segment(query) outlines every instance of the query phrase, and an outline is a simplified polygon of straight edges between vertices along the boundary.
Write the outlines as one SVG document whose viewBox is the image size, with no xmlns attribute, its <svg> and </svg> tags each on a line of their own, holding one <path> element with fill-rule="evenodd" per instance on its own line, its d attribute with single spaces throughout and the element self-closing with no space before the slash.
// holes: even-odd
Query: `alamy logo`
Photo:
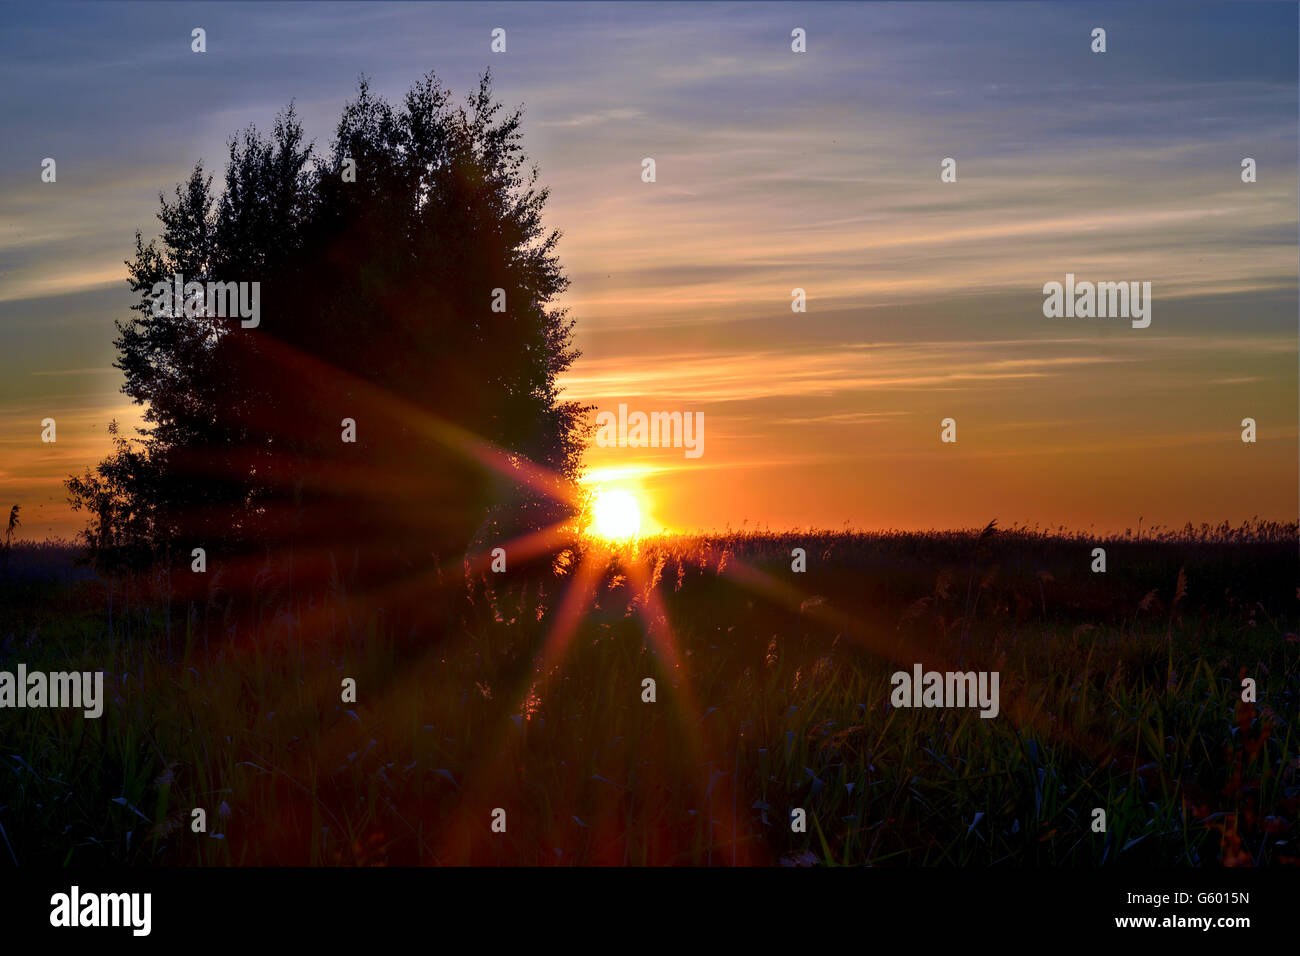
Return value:
<svg viewBox="0 0 1300 956">
<path fill-rule="evenodd" d="M 50 925 L 56 927 L 132 927 L 135 937 L 148 936 L 151 931 L 151 893 L 81 893 L 78 886 L 72 885 L 69 893 L 56 893 L 51 898 Z"/>
<path fill-rule="evenodd" d="M 669 447 L 684 448 L 686 458 L 699 458 L 703 453 L 703 412 L 628 412 L 628 405 L 623 403 L 618 406 L 618 415 L 608 410 L 598 413 L 596 420 L 598 430 L 596 440 L 598 447 Z"/>
<path fill-rule="evenodd" d="M 1067 273 L 1064 284 L 1055 281 L 1046 283 L 1043 287 L 1044 298 L 1043 315 L 1049 318 L 1131 318 L 1133 328 L 1148 328 L 1151 322 L 1151 282 L 1075 282 L 1074 273 Z"/>
<path fill-rule="evenodd" d="M 91 719 L 99 718 L 103 712 L 103 672 L 54 672 L 28 671 L 25 664 L 18 664 L 16 672 L 0 671 L 0 708 L 83 708 L 84 716 Z"/>
<path fill-rule="evenodd" d="M 999 672 L 924 672 L 920 663 L 914 665 L 913 672 L 900 671 L 892 674 L 891 683 L 894 688 L 891 694 L 891 704 L 898 708 L 948 708 L 979 707 L 981 718 L 995 718 L 1000 711 L 999 688 Z"/>
<path fill-rule="evenodd" d="M 260 323 L 260 282 L 185 282 L 182 274 L 174 274 L 172 283 L 161 281 L 154 284 L 151 291 L 153 296 L 152 313 L 155 317 L 188 318 L 208 317 L 221 318 L 241 318 L 242 328 L 256 328 Z"/>
</svg>

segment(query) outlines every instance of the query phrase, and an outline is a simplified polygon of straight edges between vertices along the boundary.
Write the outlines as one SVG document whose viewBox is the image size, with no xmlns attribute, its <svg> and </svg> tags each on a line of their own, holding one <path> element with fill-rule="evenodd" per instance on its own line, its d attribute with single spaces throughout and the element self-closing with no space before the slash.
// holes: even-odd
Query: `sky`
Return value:
<svg viewBox="0 0 1300 956">
<path fill-rule="evenodd" d="M 393 101 L 430 68 L 459 95 L 489 66 L 500 101 L 524 107 L 524 147 L 551 193 L 545 221 L 564 233 L 557 251 L 572 281 L 564 297 L 583 354 L 564 378 L 565 395 L 610 410 L 702 414 L 703 449 L 592 447 L 587 457 L 589 486 L 636 493 L 651 529 L 941 528 L 1020 523 L 1106 532 L 1191 521 L 1295 520 L 1300 496 L 1297 367 L 1297 7 L 1293 4 L 848 3 L 198 4 L 0 4 L 0 505 L 21 504 L 27 537 L 72 536 L 84 522 L 68 508 L 62 482 L 108 451 L 107 423 L 140 421 L 113 366 L 113 320 L 131 316 L 125 268 L 137 231 L 156 236 L 158 201 L 200 161 L 221 180 L 228 139 L 250 123 L 265 131 L 291 100 L 322 154 L 361 74 Z M 1139 329 L 1123 318 L 1046 318 L 1043 285 L 1077 280 L 1151 282 L 1151 326 Z M 57 183 L 41 182 L 42 158 L 57 159 Z M 207 53 L 190 52 L 192 28 L 205 28 Z M 57 443 L 40 441 L 44 417 L 56 418 Z M 506 29 L 506 53 L 489 51 L 495 27 Z M 1242 158 L 1256 160 L 1257 182 L 1242 183 Z M 956 182 L 940 181 L 942 159 L 956 159 Z M 1106 53 L 1091 52 L 1093 28 L 1106 29 Z M 791 51 L 792 29 L 806 30 L 806 53 Z M 1256 420 L 1257 442 L 1240 440 L 1245 417 Z M 943 419 L 956 421 L 956 442 L 940 441 Z M 793 289 L 806 290 L 806 312 L 791 311 Z M 655 159 L 655 182 L 642 181 L 643 158 Z"/>
</svg>

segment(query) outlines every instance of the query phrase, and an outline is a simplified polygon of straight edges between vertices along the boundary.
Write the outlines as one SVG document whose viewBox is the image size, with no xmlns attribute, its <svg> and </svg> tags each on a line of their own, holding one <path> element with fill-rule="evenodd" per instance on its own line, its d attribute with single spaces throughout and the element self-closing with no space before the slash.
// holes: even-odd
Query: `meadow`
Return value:
<svg viewBox="0 0 1300 956">
<path fill-rule="evenodd" d="M 0 562 L 0 669 L 104 670 L 107 703 L 98 721 L 69 710 L 0 710 L 0 861 L 7 865 L 771 865 L 1215 867 L 1298 863 L 1300 568 L 1295 524 L 1146 529 L 1108 538 L 1026 527 L 938 533 L 762 532 L 652 538 L 616 548 L 577 536 L 543 560 L 497 575 L 483 566 L 428 574 L 426 586 L 457 593 L 453 623 L 433 623 L 418 602 L 358 591 L 342 568 L 313 593 L 269 558 L 255 595 L 237 600 L 222 593 L 220 568 L 209 569 L 202 599 L 175 600 L 163 573 L 107 580 L 74 565 L 72 546 L 15 542 Z M 889 704 L 892 672 L 925 668 L 999 671 L 1001 712 L 991 720 L 970 709 L 896 709 Z M 1242 677 L 1257 681 L 1257 701 L 1242 702 Z M 806 811 L 807 832 L 791 832 L 792 809 Z M 806 549 L 807 571 L 791 571 L 793 548 Z M 1106 572 L 1092 571 L 1094 547 L 1106 549 Z M 205 810 L 206 832 L 193 832 L 193 809 Z M 355 680 L 355 703 L 340 693 L 345 679 Z M 643 700 L 646 677 L 656 681 L 654 702 Z M 1094 809 L 1105 810 L 1105 832 L 1094 830 Z"/>
</svg>

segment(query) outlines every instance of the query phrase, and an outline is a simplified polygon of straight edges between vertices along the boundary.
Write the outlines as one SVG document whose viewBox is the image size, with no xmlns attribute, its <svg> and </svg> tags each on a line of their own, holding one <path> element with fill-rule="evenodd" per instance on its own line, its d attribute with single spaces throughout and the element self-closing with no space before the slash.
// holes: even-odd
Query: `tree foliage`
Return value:
<svg viewBox="0 0 1300 956">
<path fill-rule="evenodd" d="M 127 394 L 145 407 L 146 425 L 134 446 L 118 436 L 114 453 L 93 471 L 68 482 L 72 502 L 93 516 L 85 536 L 97 558 L 140 562 L 199 546 L 235 555 L 292 547 L 302 555 L 336 553 L 382 572 L 436 558 L 454 560 L 492 510 L 507 504 L 520 528 L 554 521 L 570 507 L 562 489 L 577 477 L 587 407 L 559 400 L 557 378 L 573 361 L 572 320 L 552 302 L 568 285 L 555 251 L 559 235 L 541 220 L 548 194 L 521 150 L 521 110 L 506 111 L 492 97 L 488 73 L 460 105 L 430 72 L 395 107 L 374 94 L 365 80 L 343 111 L 329 155 L 316 156 L 291 105 L 279 115 L 269 139 L 250 127 L 231 141 L 223 188 L 216 195 L 201 162 L 170 199 L 160 195 L 161 235 L 146 244 L 138 232 L 129 272 L 136 316 L 117 323 L 117 346 Z M 259 282 L 259 325 L 246 329 L 237 318 L 154 314 L 160 282 L 169 287 L 177 273 L 188 282 Z M 522 480 L 532 462 L 557 478 L 550 489 Z M 356 443 L 341 441 L 343 419 L 355 420 Z M 494 290 L 504 290 L 505 312 L 493 311 Z M 343 174 L 355 162 L 355 182 Z"/>
</svg>

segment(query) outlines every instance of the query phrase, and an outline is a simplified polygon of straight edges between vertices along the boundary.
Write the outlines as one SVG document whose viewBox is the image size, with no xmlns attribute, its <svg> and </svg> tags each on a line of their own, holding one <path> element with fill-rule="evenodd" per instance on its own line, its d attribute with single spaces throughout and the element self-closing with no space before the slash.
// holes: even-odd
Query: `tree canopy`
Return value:
<svg viewBox="0 0 1300 956">
<path fill-rule="evenodd" d="M 522 151 L 521 114 L 493 101 L 489 73 L 462 104 L 430 72 L 395 107 L 373 93 L 365 79 L 343 111 L 329 155 L 317 157 L 291 105 L 278 116 L 270 138 L 250 126 L 231 141 L 223 188 L 216 195 L 201 162 L 170 198 L 160 194 L 161 235 L 146 244 L 138 231 L 134 258 L 127 262 L 136 315 L 117 324 L 117 365 L 125 374 L 124 392 L 145 407 L 146 426 L 135 445 L 117 436 L 116 452 L 93 471 L 68 481 L 72 504 L 91 514 L 86 536 L 98 560 L 142 563 L 198 548 L 234 556 L 292 547 L 302 556 L 333 554 L 388 574 L 397 564 L 455 560 L 490 513 L 508 512 L 519 527 L 538 527 L 572 508 L 561 491 L 577 477 L 587 407 L 560 400 L 556 378 L 576 359 L 570 318 L 552 303 L 568 284 L 555 251 L 560 234 L 542 225 L 548 193 Z M 211 293 L 190 302 L 191 310 L 160 308 L 180 275 L 185 284 L 242 283 L 257 300 L 256 322 L 216 314 Z M 531 474 L 551 475 L 544 489 Z"/>
</svg>

